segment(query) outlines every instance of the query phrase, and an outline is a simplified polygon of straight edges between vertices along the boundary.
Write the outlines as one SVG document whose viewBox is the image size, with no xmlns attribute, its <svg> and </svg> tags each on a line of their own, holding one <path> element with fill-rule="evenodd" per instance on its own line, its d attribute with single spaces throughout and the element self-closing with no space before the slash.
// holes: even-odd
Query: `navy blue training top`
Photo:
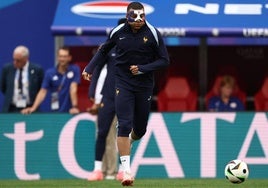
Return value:
<svg viewBox="0 0 268 188">
<path fill-rule="evenodd" d="M 102 68 L 103 68 L 106 63 L 107 65 L 107 74 L 102 88 L 101 93 L 103 96 L 103 97 L 107 97 L 111 99 L 114 99 L 115 89 L 115 76 L 114 71 L 116 54 L 115 52 L 115 48 L 113 48 L 108 54 L 108 56 L 105 62 L 103 63 L 99 63 L 95 69 L 92 76 L 92 79 L 89 90 L 89 96 L 93 98 L 95 97 L 95 93 L 97 82 L 98 79 Z"/>
<path fill-rule="evenodd" d="M 91 75 L 95 67 L 99 62 L 105 61 L 107 53 L 116 45 L 116 53 L 115 70 L 116 88 L 118 86 L 134 90 L 142 90 L 146 88 L 153 88 L 154 84 L 153 71 L 163 68 L 169 65 L 169 59 L 167 50 L 162 38 L 158 30 L 147 22 L 137 33 L 133 33 L 132 29 L 128 23 L 122 24 L 114 28 L 111 32 L 108 39 L 106 41 L 100 48 L 96 54 L 91 60 L 84 70 Z M 139 71 L 143 73 L 138 75 L 133 75 L 129 69 L 131 65 L 138 65 Z"/>
</svg>

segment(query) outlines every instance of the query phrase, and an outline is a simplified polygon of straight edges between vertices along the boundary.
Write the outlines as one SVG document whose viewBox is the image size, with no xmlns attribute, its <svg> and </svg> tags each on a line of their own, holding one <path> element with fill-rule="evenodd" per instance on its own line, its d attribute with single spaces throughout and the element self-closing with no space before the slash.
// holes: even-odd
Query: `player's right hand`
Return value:
<svg viewBox="0 0 268 188">
<path fill-rule="evenodd" d="M 137 75 L 139 73 L 139 69 L 137 65 L 131 65 L 130 68 L 130 70 L 133 75 Z"/>
<path fill-rule="evenodd" d="M 91 81 L 92 74 L 86 73 L 88 72 L 83 71 L 82 74 L 83 79 L 86 80 Z"/>
</svg>

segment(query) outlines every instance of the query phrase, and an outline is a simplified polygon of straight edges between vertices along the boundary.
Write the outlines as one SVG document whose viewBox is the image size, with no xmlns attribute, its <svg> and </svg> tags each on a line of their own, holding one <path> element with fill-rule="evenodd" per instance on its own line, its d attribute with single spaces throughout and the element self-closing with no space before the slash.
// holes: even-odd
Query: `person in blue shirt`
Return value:
<svg viewBox="0 0 268 188">
<path fill-rule="evenodd" d="M 238 97 L 232 95 L 235 88 L 235 82 L 234 78 L 228 75 L 227 75 L 223 77 L 220 84 L 220 92 L 219 96 L 215 96 L 210 98 L 208 102 L 208 110 L 211 111 L 223 112 L 234 111 L 240 111 L 244 110 L 244 106 L 242 102 Z"/>
<path fill-rule="evenodd" d="M 42 85 L 32 106 L 24 109 L 20 112 L 23 114 L 29 114 L 35 111 L 44 100 L 47 94 L 50 94 L 50 112 L 68 112 L 71 114 L 75 114 L 79 113 L 78 104 L 77 91 L 78 85 L 80 82 L 80 68 L 76 65 L 70 64 L 72 58 L 70 53 L 70 49 L 66 47 L 62 47 L 58 49 L 57 56 L 58 63 L 56 67 L 51 68 L 46 71 L 42 84 Z"/>
<path fill-rule="evenodd" d="M 159 31 L 145 20 L 145 15 L 144 6 L 139 2 L 131 2 L 127 7 L 127 23 L 115 27 L 111 32 L 107 40 L 100 48 L 85 68 L 82 74 L 83 78 L 87 80 L 91 79 L 94 68 L 100 62 L 105 61 L 106 55 L 115 46 L 117 54 L 115 64 L 115 108 L 118 121 L 118 129 L 117 144 L 119 152 L 121 164 L 124 172 L 123 179 L 121 182 L 123 186 L 129 186 L 133 185 L 134 179 L 131 174 L 130 165 L 130 151 L 132 142 L 135 140 L 141 139 L 146 132 L 147 124 L 149 116 L 154 83 L 153 71 L 163 68 L 166 68 L 169 64 L 169 59 L 167 50 Z"/>
</svg>

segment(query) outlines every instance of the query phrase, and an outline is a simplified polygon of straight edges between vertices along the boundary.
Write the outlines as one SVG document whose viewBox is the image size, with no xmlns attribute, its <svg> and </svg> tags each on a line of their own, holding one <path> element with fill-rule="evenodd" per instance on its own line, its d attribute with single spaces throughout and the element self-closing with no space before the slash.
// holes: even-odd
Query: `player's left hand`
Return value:
<svg viewBox="0 0 268 188">
<path fill-rule="evenodd" d="M 131 65 L 130 68 L 130 70 L 133 75 L 137 75 L 139 71 L 139 69 L 137 65 Z"/>
<path fill-rule="evenodd" d="M 86 80 L 91 81 L 92 74 L 86 73 L 88 72 L 83 71 L 82 74 L 83 79 Z"/>
</svg>

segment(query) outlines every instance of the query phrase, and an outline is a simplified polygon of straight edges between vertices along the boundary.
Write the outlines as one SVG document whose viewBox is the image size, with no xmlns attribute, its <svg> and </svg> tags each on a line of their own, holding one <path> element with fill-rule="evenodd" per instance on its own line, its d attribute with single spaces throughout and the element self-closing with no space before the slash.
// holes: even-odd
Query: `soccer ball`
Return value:
<svg viewBox="0 0 268 188">
<path fill-rule="evenodd" d="M 226 179 L 227 179 L 231 182 L 237 184 L 244 182 L 248 177 L 249 173 L 248 165 L 243 161 L 238 159 L 236 159 L 231 161 L 226 165 L 225 170 L 225 175 Z"/>
</svg>

